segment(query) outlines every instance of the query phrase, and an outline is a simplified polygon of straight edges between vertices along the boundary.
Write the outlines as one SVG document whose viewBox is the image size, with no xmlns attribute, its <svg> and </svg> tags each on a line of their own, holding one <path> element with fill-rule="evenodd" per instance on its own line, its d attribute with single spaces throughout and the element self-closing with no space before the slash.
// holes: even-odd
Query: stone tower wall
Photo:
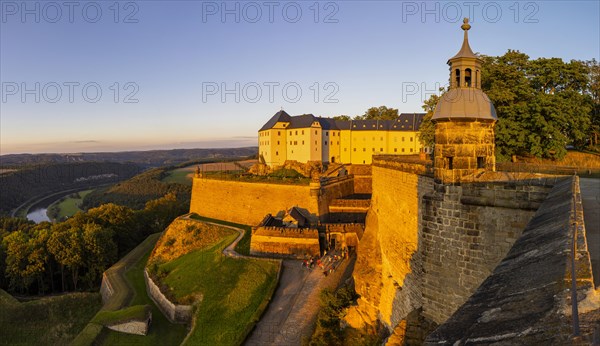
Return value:
<svg viewBox="0 0 600 346">
<path fill-rule="evenodd" d="M 421 258 L 418 253 L 419 245 L 418 232 L 420 215 L 419 210 L 419 201 L 424 193 L 433 192 L 433 178 L 416 174 L 424 169 L 419 165 L 405 164 L 403 170 L 388 167 L 380 160 L 375 160 L 373 167 L 373 195 L 371 207 L 367 216 L 365 232 L 358 247 L 358 256 L 354 272 L 355 286 L 357 291 L 361 296 L 358 307 L 350 310 L 347 320 L 355 327 L 361 327 L 364 323 L 374 325 L 378 319 L 391 330 L 408 314 L 423 305 L 420 278 L 421 274 Z"/>
<path fill-rule="evenodd" d="M 473 175 L 485 170 L 494 171 L 495 165 L 494 123 L 469 120 L 455 120 L 451 121 L 440 121 L 435 124 L 435 133 L 434 172 L 435 178 L 439 181 L 450 183 L 468 180 L 473 180 Z M 483 168 L 478 168 L 478 157 L 484 158 Z M 449 169 L 448 157 L 452 157 L 452 170 Z"/>
</svg>

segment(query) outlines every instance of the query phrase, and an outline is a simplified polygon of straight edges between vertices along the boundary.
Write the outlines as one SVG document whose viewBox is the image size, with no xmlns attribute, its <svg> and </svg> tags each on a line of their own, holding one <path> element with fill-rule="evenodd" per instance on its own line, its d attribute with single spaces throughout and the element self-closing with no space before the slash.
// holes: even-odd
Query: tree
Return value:
<svg viewBox="0 0 600 346">
<path fill-rule="evenodd" d="M 148 202 L 147 202 L 143 212 L 146 224 L 151 226 L 152 233 L 162 231 L 177 217 L 187 212 L 186 205 L 178 201 L 176 195 L 173 193 L 169 193 L 162 197 Z"/>
<path fill-rule="evenodd" d="M 65 267 L 70 270 L 73 284 L 73 289 L 76 290 L 79 277 L 79 270 L 83 260 L 83 240 L 81 228 L 69 225 L 70 220 L 55 226 L 48 241 L 48 250 L 59 264 L 61 268 L 61 278 L 63 291 L 65 291 L 64 270 Z"/>
<path fill-rule="evenodd" d="M 112 230 L 118 251 L 119 256 L 123 256 L 137 245 L 145 236 L 140 228 L 140 223 L 136 218 L 135 212 L 130 208 L 118 205 L 112 203 L 108 203 L 92 209 L 88 210 L 87 214 L 91 221 L 105 228 Z"/>
<path fill-rule="evenodd" d="M 581 148 L 585 143 L 590 131 L 591 97 L 585 93 L 589 86 L 587 69 L 584 63 L 577 61 L 566 63 L 557 58 L 530 60 L 528 55 L 510 50 L 501 57 L 483 57 L 482 87 L 495 106 L 499 120 L 496 129 L 496 139 L 497 153 L 501 156 L 521 155 L 561 159 L 566 153 L 566 144 L 572 144 Z"/>
<path fill-rule="evenodd" d="M 347 115 L 337 115 L 339 116 L 334 116 L 333 119 L 335 120 L 350 121 L 351 119 L 351 117 Z"/>
<path fill-rule="evenodd" d="M 49 279 L 52 289 L 54 288 L 52 274 L 52 262 L 47 247 L 47 243 L 51 232 L 49 223 L 43 223 L 33 228 L 32 232 L 33 232 L 29 240 L 29 253 L 28 260 L 31 271 L 29 275 L 33 275 L 37 278 L 38 294 L 44 294 L 47 287 L 44 277 L 49 273 Z"/>
<path fill-rule="evenodd" d="M 594 147 L 600 143 L 600 64 L 594 59 L 586 62 L 588 70 L 589 82 L 589 88 L 588 93 L 592 100 L 593 109 L 591 114 L 590 137 L 590 145 Z"/>
<path fill-rule="evenodd" d="M 393 120 L 397 119 L 399 115 L 398 110 L 399 109 L 389 108 L 385 106 L 378 107 L 372 107 L 367 110 L 363 115 L 358 115 L 353 118 L 356 120 Z"/>
<path fill-rule="evenodd" d="M 6 275 L 10 281 L 10 288 L 13 290 L 17 290 L 22 293 L 28 289 L 32 282 L 32 278 L 28 273 L 28 259 L 30 248 L 28 245 L 29 238 L 26 232 L 22 231 L 15 231 L 4 238 L 6 249 Z"/>
<path fill-rule="evenodd" d="M 83 235 L 82 234 L 85 257 L 85 268 L 87 272 L 84 278 L 90 288 L 95 287 L 101 277 L 102 273 L 117 259 L 117 247 L 113 239 L 113 233 L 111 229 L 103 228 L 97 224 L 93 223 L 88 223 L 82 227 Z"/>
<path fill-rule="evenodd" d="M 435 128 L 434 124 L 431 120 L 432 117 L 440 97 L 434 94 L 432 94 L 424 103 L 422 107 L 426 114 L 423 119 L 419 128 L 419 140 L 424 147 L 428 147 L 433 148 L 435 144 Z M 440 89 L 441 92 L 444 89 Z"/>
</svg>

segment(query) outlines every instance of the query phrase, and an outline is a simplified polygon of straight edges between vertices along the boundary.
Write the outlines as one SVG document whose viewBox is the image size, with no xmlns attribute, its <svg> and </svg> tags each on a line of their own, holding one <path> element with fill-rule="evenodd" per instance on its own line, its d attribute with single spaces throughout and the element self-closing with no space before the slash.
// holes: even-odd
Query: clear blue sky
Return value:
<svg viewBox="0 0 600 346">
<path fill-rule="evenodd" d="M 420 112 L 426 89 L 433 90 L 448 83 L 447 59 L 458 51 L 462 42 L 461 17 L 471 17 L 470 43 L 474 51 L 489 55 L 501 55 L 509 49 L 519 50 L 533 57 L 556 57 L 581 60 L 600 59 L 600 10 L 598 1 L 558 1 L 434 2 L 410 1 L 339 1 L 325 2 L 303 1 L 290 2 L 152 1 L 119 2 L 115 8 L 114 1 L 81 2 L 75 7 L 68 2 L 12 1 L 0 0 L 0 79 L 2 83 L 0 153 L 108 151 L 166 148 L 221 147 L 256 145 L 257 130 L 281 107 L 292 115 L 307 113 L 325 116 L 362 114 L 369 107 L 382 105 L 397 108 L 402 112 Z M 232 91 L 223 94 L 223 87 Z"/>
</svg>

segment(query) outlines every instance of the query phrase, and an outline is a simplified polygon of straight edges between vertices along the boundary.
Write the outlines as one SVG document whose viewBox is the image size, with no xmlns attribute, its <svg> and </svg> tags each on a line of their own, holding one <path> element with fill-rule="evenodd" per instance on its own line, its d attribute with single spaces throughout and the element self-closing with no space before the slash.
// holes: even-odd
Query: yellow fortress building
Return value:
<svg viewBox="0 0 600 346">
<path fill-rule="evenodd" d="M 281 166 L 288 160 L 303 163 L 314 161 L 326 163 L 371 164 L 373 155 L 389 154 L 402 155 L 413 155 L 422 152 L 427 152 L 418 139 L 419 128 L 425 113 L 401 113 L 396 120 L 357 120 L 345 121 L 322 117 L 317 117 L 311 114 L 291 116 L 281 109 L 258 131 L 259 137 L 259 155 L 267 165 L 272 167 Z"/>
</svg>

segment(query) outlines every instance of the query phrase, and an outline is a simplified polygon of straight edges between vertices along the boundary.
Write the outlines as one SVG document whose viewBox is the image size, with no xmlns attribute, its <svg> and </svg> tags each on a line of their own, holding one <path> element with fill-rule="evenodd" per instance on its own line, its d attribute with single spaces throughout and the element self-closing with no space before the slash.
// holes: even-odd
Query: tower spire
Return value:
<svg viewBox="0 0 600 346">
<path fill-rule="evenodd" d="M 468 37 L 468 31 L 470 30 L 471 26 L 469 23 L 469 19 L 468 18 L 464 18 L 461 28 L 464 32 L 464 37 L 462 45 L 460 51 L 453 57 L 449 59 L 448 63 L 449 63 L 453 60 L 459 58 L 477 58 L 477 57 L 473 52 L 469 44 Z"/>
</svg>

